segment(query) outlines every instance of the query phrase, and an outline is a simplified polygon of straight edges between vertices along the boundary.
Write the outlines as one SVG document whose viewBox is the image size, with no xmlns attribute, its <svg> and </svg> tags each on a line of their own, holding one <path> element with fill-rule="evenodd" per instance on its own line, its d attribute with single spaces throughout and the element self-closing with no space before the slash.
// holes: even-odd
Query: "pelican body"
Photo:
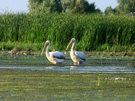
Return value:
<svg viewBox="0 0 135 101">
<path fill-rule="evenodd" d="M 74 51 L 75 42 L 76 42 L 75 38 L 72 38 L 66 49 L 67 52 L 67 50 L 71 44 L 72 46 L 70 53 L 70 56 L 76 66 L 76 63 L 78 65 L 84 62 L 85 60 L 86 62 L 86 58 L 84 53 L 82 52 Z"/>
<path fill-rule="evenodd" d="M 65 58 L 64 54 L 62 52 L 56 51 L 52 52 L 48 52 L 50 45 L 50 41 L 46 41 L 43 49 L 41 55 L 44 53 L 46 47 L 46 56 L 49 61 L 54 64 L 56 64 L 64 62 Z"/>
</svg>

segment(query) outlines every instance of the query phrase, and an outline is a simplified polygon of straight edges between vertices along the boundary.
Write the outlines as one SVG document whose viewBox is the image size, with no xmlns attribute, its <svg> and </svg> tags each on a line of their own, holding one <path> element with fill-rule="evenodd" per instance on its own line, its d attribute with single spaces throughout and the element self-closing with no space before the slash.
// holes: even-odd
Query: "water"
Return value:
<svg viewBox="0 0 135 101">
<path fill-rule="evenodd" d="M 81 65 L 78 66 L 73 64 L 72 60 L 68 57 L 67 58 L 63 64 L 59 65 L 54 65 L 49 62 L 45 57 L 37 56 L 20 56 L 16 57 L 10 56 L 1 56 L 0 59 L 0 100 L 8 100 L 12 101 L 19 100 L 25 101 L 23 100 L 34 100 L 45 101 L 56 100 L 72 101 L 70 100 L 77 101 L 75 100 L 84 101 L 97 101 L 95 100 L 102 101 L 107 101 L 111 100 L 118 101 L 120 100 L 125 101 L 129 100 L 132 101 L 135 99 L 135 59 L 119 59 L 91 58 L 87 58 L 87 61 Z"/>
</svg>

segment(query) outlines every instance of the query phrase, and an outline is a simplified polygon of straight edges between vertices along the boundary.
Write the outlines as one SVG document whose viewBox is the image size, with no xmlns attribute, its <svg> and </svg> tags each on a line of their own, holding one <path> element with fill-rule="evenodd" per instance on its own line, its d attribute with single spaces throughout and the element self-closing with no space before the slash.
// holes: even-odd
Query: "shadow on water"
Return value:
<svg viewBox="0 0 135 101">
<path fill-rule="evenodd" d="M 67 58 L 63 64 L 57 65 L 53 65 L 45 58 L 47 57 L 35 56 L 20 56 L 16 57 L 8 56 L 2 56 L 4 57 L 0 57 L 0 100 L 10 101 L 21 100 L 33 100 L 48 101 L 53 100 L 57 101 L 61 100 L 68 101 L 77 101 L 75 100 L 84 101 L 106 101 L 113 100 L 117 101 L 121 100 L 122 101 L 126 101 L 128 100 L 133 101 L 135 98 L 135 59 L 116 59 L 94 58 L 87 58 L 87 60 L 84 64 L 77 66 L 78 65 L 73 65 L 73 63 L 69 57 L 67 57 Z"/>
</svg>

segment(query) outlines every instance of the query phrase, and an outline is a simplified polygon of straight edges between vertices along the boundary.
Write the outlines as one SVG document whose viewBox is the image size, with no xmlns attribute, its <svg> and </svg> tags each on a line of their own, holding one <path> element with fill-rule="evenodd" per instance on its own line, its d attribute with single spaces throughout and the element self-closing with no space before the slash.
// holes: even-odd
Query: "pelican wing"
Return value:
<svg viewBox="0 0 135 101">
<path fill-rule="evenodd" d="M 84 53 L 82 52 L 74 51 L 74 54 L 81 59 L 81 60 L 86 61 L 86 58 Z"/>
<path fill-rule="evenodd" d="M 53 57 L 59 59 L 65 59 L 65 57 L 63 53 L 58 51 L 54 51 L 56 52 L 50 52 Z"/>
</svg>

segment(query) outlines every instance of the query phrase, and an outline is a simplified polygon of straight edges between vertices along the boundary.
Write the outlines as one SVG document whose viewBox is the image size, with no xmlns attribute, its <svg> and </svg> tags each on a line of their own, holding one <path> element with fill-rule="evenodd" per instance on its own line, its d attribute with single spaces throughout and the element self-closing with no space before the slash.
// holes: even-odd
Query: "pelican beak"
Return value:
<svg viewBox="0 0 135 101">
<path fill-rule="evenodd" d="M 66 52 L 70 46 L 70 45 L 74 42 L 71 40 L 66 49 Z"/>
<path fill-rule="evenodd" d="M 47 45 L 46 42 L 42 51 L 41 56 L 42 56 L 44 52 Z"/>
</svg>

